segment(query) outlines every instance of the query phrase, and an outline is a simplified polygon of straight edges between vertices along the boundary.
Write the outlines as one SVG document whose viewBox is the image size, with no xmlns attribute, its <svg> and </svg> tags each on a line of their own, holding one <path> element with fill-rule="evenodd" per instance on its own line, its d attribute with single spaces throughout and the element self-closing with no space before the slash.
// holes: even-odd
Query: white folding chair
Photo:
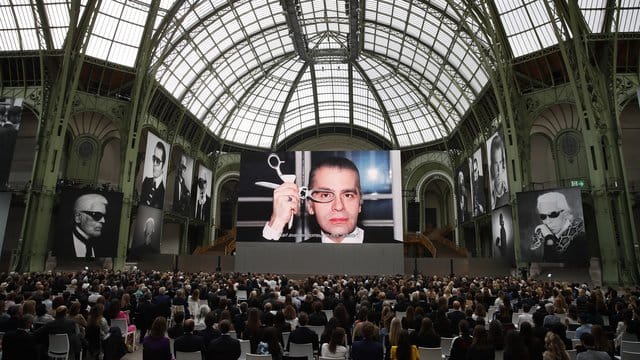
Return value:
<svg viewBox="0 0 640 360">
<path fill-rule="evenodd" d="M 333 318 L 333 310 L 322 309 L 324 310 L 321 310 L 325 313 L 327 320 L 331 320 L 329 319 Z"/>
<path fill-rule="evenodd" d="M 621 343 L 620 352 L 640 352 L 640 341 L 632 341 L 622 340 Z"/>
<path fill-rule="evenodd" d="M 515 326 L 517 329 L 519 326 L 519 315 L 522 315 L 519 313 L 514 312 L 513 314 L 512 312 L 512 322 Z"/>
<path fill-rule="evenodd" d="M 442 348 L 440 347 L 436 348 L 432 348 L 418 347 L 420 358 L 422 360 L 441 360 L 442 354 Z"/>
<path fill-rule="evenodd" d="M 314 352 L 312 343 L 302 344 L 290 343 L 289 346 L 289 356 L 307 356 L 309 360 L 310 359 L 314 359 Z"/>
<path fill-rule="evenodd" d="M 282 332 L 282 337 L 284 346 L 286 346 L 288 342 L 288 337 L 289 339 L 290 332 Z"/>
<path fill-rule="evenodd" d="M 241 350 L 241 354 L 239 360 L 241 360 L 246 359 L 245 355 L 251 353 L 251 351 L 250 340 L 243 340 L 239 339 L 238 341 L 240 342 Z"/>
<path fill-rule="evenodd" d="M 132 331 L 130 332 L 128 331 L 128 327 L 126 319 L 112 319 L 111 321 L 111 325 L 119 328 L 124 338 L 125 344 L 127 343 L 128 338 L 130 334 L 131 336 L 133 349 L 135 352 L 137 343 L 136 335 L 136 331 Z"/>
<path fill-rule="evenodd" d="M 47 354 L 48 358 L 61 359 L 68 359 L 70 350 L 69 339 L 67 334 L 49 334 L 49 344 Z"/>
<path fill-rule="evenodd" d="M 259 360 L 270 359 L 273 357 L 270 355 L 262 355 L 246 353 L 246 360 Z M 176 360 L 178 360 L 177 358 Z"/>
<path fill-rule="evenodd" d="M 325 327 L 323 326 L 321 326 L 307 325 L 308 328 L 312 330 L 317 334 L 318 338 L 319 341 L 322 334 L 324 331 Z"/>
<path fill-rule="evenodd" d="M 575 337 L 576 331 L 572 331 L 568 330 L 567 332 L 566 330 L 566 337 L 569 339 L 574 339 Z"/>
<path fill-rule="evenodd" d="M 573 349 L 574 350 L 566 350 L 567 354 L 568 354 L 570 359 L 572 360 L 576 360 L 577 356 L 577 350 Z"/>
<path fill-rule="evenodd" d="M 237 334 L 235 330 L 231 330 L 228 332 L 229 336 L 230 336 L 235 339 L 237 339 Z"/>
<path fill-rule="evenodd" d="M 245 301 L 248 299 L 247 290 L 237 290 L 236 293 L 236 297 L 237 303 L 240 303 L 241 301 Z"/>
<path fill-rule="evenodd" d="M 176 351 L 175 354 L 175 359 L 178 360 L 202 360 L 202 355 L 201 351 L 189 352 Z"/>
<path fill-rule="evenodd" d="M 494 360 L 503 360 L 504 354 L 504 350 L 496 350 L 495 353 Z"/>
<path fill-rule="evenodd" d="M 451 346 L 453 339 L 453 338 L 442 337 L 440 346 L 442 350 L 441 349 L 443 358 L 447 358 L 450 356 Z"/>
<path fill-rule="evenodd" d="M 406 311 L 396 311 L 395 313 L 395 317 L 399 318 L 401 321 L 405 316 L 406 318 Z"/>
<path fill-rule="evenodd" d="M 624 360 L 640 360 L 640 352 L 636 352 L 624 351 L 625 352 L 621 352 L 621 359 Z"/>
</svg>

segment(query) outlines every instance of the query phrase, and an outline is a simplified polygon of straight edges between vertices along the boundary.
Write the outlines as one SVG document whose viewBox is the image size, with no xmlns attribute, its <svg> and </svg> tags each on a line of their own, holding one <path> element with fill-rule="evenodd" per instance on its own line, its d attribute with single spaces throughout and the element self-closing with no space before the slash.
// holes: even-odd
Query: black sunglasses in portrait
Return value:
<svg viewBox="0 0 640 360">
<path fill-rule="evenodd" d="M 540 218 L 541 220 L 545 220 L 548 216 L 550 219 L 554 219 L 558 217 L 564 210 L 559 210 L 561 211 L 556 211 L 546 214 L 540 214 Z"/>
<path fill-rule="evenodd" d="M 80 211 L 83 213 L 89 216 L 95 221 L 100 221 L 106 218 L 106 215 L 100 212 L 88 211 Z"/>
</svg>

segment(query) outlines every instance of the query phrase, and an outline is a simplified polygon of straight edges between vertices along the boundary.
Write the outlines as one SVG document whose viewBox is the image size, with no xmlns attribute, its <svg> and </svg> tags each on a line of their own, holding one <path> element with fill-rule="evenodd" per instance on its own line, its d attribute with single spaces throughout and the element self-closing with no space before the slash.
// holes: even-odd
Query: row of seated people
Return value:
<svg viewBox="0 0 640 360">
<path fill-rule="evenodd" d="M 49 312 L 62 303 L 72 309 L 79 302 L 80 312 L 86 320 L 93 304 L 104 303 L 104 318 L 108 321 L 113 317 L 110 310 L 120 304 L 120 310 L 129 313 L 131 325 L 136 324 L 142 339 L 157 317 L 171 318 L 172 306 L 182 305 L 187 318 L 193 317 L 197 325 L 205 320 L 203 302 L 218 318 L 226 318 L 241 331 L 248 313 L 236 304 L 240 293 L 246 294 L 247 308 L 271 309 L 262 314 L 282 310 L 286 322 L 295 328 L 296 314 L 303 310 L 312 317 L 318 302 L 322 309 L 339 313 L 335 317 L 347 319 L 340 324 L 348 335 L 347 342 L 353 341 L 353 322 L 361 319 L 361 308 L 367 308 L 366 319 L 382 328 L 382 324 L 387 317 L 384 312 L 404 313 L 405 328 L 418 329 L 422 318 L 429 317 L 440 335 L 457 335 L 458 329 L 450 318 L 450 309 L 456 310 L 456 301 L 468 321 L 483 319 L 486 323 L 497 317 L 506 325 L 514 312 L 548 303 L 554 304 L 554 313 L 566 321 L 576 318 L 575 313 L 588 314 L 594 324 L 605 325 L 603 319 L 609 317 L 609 331 L 618 337 L 621 328 L 630 333 L 637 332 L 623 320 L 630 315 L 632 324 L 637 316 L 637 290 L 627 288 L 620 297 L 614 289 L 590 289 L 584 285 L 504 278 L 436 277 L 422 275 L 414 276 L 382 276 L 360 277 L 323 275 L 296 280 L 273 274 L 220 274 L 165 272 L 91 272 L 61 273 L 0 274 L 0 294 L 4 299 L 5 309 L 17 304 L 32 311 L 31 300 L 40 308 L 43 303 Z M 0 331 L 6 324 L 0 310 Z M 347 316 L 340 315 L 342 306 Z M 51 296 L 59 292 L 63 296 Z"/>
<path fill-rule="evenodd" d="M 101 317 L 102 305 L 98 304 L 94 306 L 88 321 L 79 318 L 83 315 L 71 316 L 64 304 L 55 308 L 53 318 L 43 323 L 34 323 L 34 315 L 27 313 L 23 313 L 22 305 L 12 305 L 8 313 L 9 317 L 3 317 L 4 333 L 2 339 L 2 359 L 8 360 L 17 359 L 47 359 L 51 336 L 61 334 L 67 336 L 65 341 L 68 345 L 64 349 L 69 359 L 75 359 L 80 360 L 83 353 L 82 359 L 97 359 L 100 355 L 103 359 L 112 360 L 119 359 L 127 353 L 125 341 L 120 327 L 109 327 L 105 319 Z M 103 328 L 106 333 L 101 335 Z"/>
</svg>

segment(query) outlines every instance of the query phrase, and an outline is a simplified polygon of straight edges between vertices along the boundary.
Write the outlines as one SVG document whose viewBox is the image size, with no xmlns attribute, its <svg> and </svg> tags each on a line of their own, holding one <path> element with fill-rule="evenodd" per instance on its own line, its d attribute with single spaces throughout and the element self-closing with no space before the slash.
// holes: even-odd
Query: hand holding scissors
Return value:
<svg viewBox="0 0 640 360">
<path fill-rule="evenodd" d="M 273 210 L 271 218 L 269 222 L 269 226 L 275 229 L 283 229 L 285 224 L 288 224 L 288 228 L 291 229 L 293 221 L 294 215 L 298 213 L 300 205 L 300 188 L 295 184 L 296 174 L 282 174 L 280 167 L 284 161 L 281 161 L 278 155 L 271 153 L 268 158 L 268 165 L 275 170 L 278 175 L 284 184 L 277 184 L 269 182 L 261 181 L 254 183 L 259 186 L 274 189 L 273 198 Z"/>
</svg>

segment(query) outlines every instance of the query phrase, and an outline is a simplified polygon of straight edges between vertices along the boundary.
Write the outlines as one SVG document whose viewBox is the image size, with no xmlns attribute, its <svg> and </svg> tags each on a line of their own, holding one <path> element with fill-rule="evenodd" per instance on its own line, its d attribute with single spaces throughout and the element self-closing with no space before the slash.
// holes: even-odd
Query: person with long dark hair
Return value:
<svg viewBox="0 0 640 360">
<path fill-rule="evenodd" d="M 143 360 L 171 360 L 172 358 L 169 339 L 165 335 L 167 328 L 167 323 L 166 318 L 159 316 L 152 323 L 149 335 L 145 336 L 143 342 Z"/>
<path fill-rule="evenodd" d="M 450 353 L 449 360 L 465 360 L 467 352 L 472 342 L 469 323 L 465 320 L 461 320 L 458 324 L 459 336 L 455 337 L 452 341 Z"/>
<path fill-rule="evenodd" d="M 495 360 L 495 350 L 489 341 L 488 333 L 484 326 L 480 325 L 476 325 L 473 332 L 473 339 L 471 344 L 467 352 L 466 360 Z"/>
<path fill-rule="evenodd" d="M 489 328 L 488 335 L 489 341 L 495 350 L 499 351 L 504 350 L 505 344 L 505 336 L 503 330 L 502 323 L 498 320 L 492 320 L 489 324 Z"/>
<path fill-rule="evenodd" d="M 529 351 L 525 344 L 524 340 L 519 334 L 514 331 L 510 331 L 506 333 L 504 352 L 503 356 L 503 360 L 530 360 Z"/>
<path fill-rule="evenodd" d="M 281 337 L 279 331 L 274 327 L 270 326 L 265 328 L 263 334 L 264 340 L 259 343 L 257 349 L 257 353 L 263 355 L 271 355 L 272 360 L 282 360 L 284 351 L 281 345 Z"/>
<path fill-rule="evenodd" d="M 541 339 L 534 335 L 532 326 L 529 322 L 525 322 L 521 324 L 519 334 L 523 340 L 528 350 L 529 354 L 531 360 L 542 360 L 542 355 L 544 351 L 544 343 Z"/>
<path fill-rule="evenodd" d="M 337 326 L 342 327 L 347 333 L 347 341 L 349 345 L 352 343 L 352 340 L 350 331 L 351 327 L 350 316 L 345 305 L 342 303 L 340 303 L 334 308 L 333 315 L 338 321 Z"/>
<path fill-rule="evenodd" d="M 427 317 L 422 319 L 420 330 L 411 334 L 411 343 L 419 347 L 431 348 L 435 348 L 440 347 L 441 339 L 439 335 L 435 331 L 431 319 Z"/>
<path fill-rule="evenodd" d="M 420 360 L 418 349 L 416 346 L 411 344 L 409 334 L 407 330 L 402 329 L 400 332 L 397 343 L 398 344 L 391 347 L 391 351 L 390 360 Z"/>
<path fill-rule="evenodd" d="M 326 358 L 339 359 L 348 359 L 348 349 L 346 346 L 345 341 L 346 335 L 345 330 L 341 327 L 336 327 L 331 334 L 329 342 L 322 345 L 321 352 L 321 356 Z"/>
<path fill-rule="evenodd" d="M 251 353 L 255 353 L 256 352 L 258 344 L 263 338 L 263 332 L 264 330 L 261 323 L 260 318 L 259 310 L 256 308 L 250 308 L 248 314 L 246 325 L 242 336 L 244 340 L 250 340 Z"/>
</svg>

